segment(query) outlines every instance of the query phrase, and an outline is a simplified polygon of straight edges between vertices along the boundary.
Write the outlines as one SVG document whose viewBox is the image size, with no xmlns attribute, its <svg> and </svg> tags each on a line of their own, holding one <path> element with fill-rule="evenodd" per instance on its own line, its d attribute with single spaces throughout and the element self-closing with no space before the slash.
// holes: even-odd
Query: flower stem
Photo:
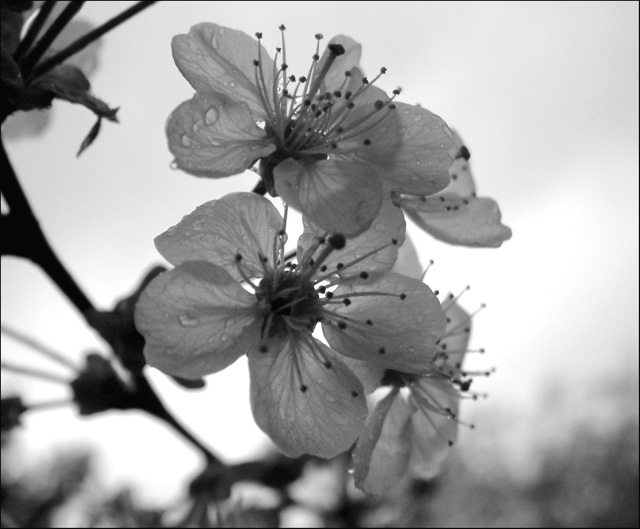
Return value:
<svg viewBox="0 0 640 529">
<path fill-rule="evenodd" d="M 11 221 L 11 226 L 19 228 L 21 240 L 25 241 L 20 247 L 20 256 L 31 259 L 43 269 L 85 318 L 90 327 L 92 322 L 87 318 L 89 311 L 95 312 L 93 305 L 63 265 L 49 244 L 34 215 L 27 198 L 22 189 L 8 157 L 3 143 L 0 143 L 0 172 L 3 176 L 2 181 L 2 193 L 11 211 L 7 216 Z M 137 389 L 135 406 L 163 420 L 203 453 L 208 463 L 225 467 L 224 463 L 188 431 L 165 407 L 142 373 L 136 376 Z M 50 380 L 67 384 L 69 381 L 10 364 L 3 363 L 2 367 L 9 370 Z"/>
<path fill-rule="evenodd" d="M 153 389 L 144 375 L 141 374 L 135 377 L 136 387 L 136 406 L 141 409 L 162 420 L 169 425 L 203 453 L 209 465 L 215 465 L 222 468 L 227 466 L 205 446 L 190 432 L 169 412 Z"/>
<path fill-rule="evenodd" d="M 108 21 L 101 26 L 93 30 L 76 40 L 67 47 L 41 63 L 34 69 L 31 76 L 36 77 L 45 73 L 105 34 L 141 11 L 155 3 L 155 1 L 141 1 Z"/>
</svg>

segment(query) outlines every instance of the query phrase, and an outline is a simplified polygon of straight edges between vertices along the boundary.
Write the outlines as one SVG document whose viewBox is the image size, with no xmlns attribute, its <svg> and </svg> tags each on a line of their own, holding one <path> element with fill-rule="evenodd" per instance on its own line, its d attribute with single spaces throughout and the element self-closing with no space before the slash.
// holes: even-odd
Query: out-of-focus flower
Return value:
<svg viewBox="0 0 640 529">
<path fill-rule="evenodd" d="M 396 245 L 404 240 L 404 219 L 401 211 L 388 201 L 371 229 L 350 241 L 340 234 L 328 234 L 305 219 L 305 231 L 298 241 L 297 263 L 285 260 L 285 221 L 268 199 L 252 193 L 234 193 L 201 206 L 155 240 L 158 250 L 175 268 L 154 278 L 141 295 L 135 309 L 135 322 L 146 341 L 144 353 L 148 363 L 171 375 L 193 378 L 220 371 L 246 353 L 249 361 L 252 410 L 257 423 L 286 455 L 295 456 L 305 453 L 329 458 L 351 447 L 363 426 L 367 411 L 361 383 L 344 364 L 341 355 L 408 373 L 423 373 L 430 369 L 436 353 L 435 343 L 445 329 L 445 316 L 435 295 L 419 280 L 388 272 L 396 258 Z M 320 322 L 329 347 L 311 334 Z"/>
<path fill-rule="evenodd" d="M 360 436 L 353 453 L 354 477 L 356 486 L 367 493 L 380 494 L 394 486 L 407 474 L 422 479 L 429 479 L 439 473 L 441 466 L 456 438 L 458 424 L 456 419 L 461 393 L 468 391 L 472 380 L 462 369 L 462 363 L 468 344 L 471 321 L 470 315 L 455 302 L 453 296 L 449 296 L 442 305 L 447 317 L 447 325 L 444 335 L 437 345 L 439 353 L 433 363 L 431 371 L 425 374 L 412 374 L 394 370 L 383 370 L 378 366 L 349 360 L 348 364 L 361 379 L 368 392 L 379 386 L 390 386 L 390 391 L 376 404 L 367 421 L 365 429 Z"/>
<path fill-rule="evenodd" d="M 476 189 L 469 165 L 470 153 L 456 133 L 456 138 L 458 149 L 455 161 L 450 167 L 451 183 L 443 190 L 436 194 L 429 196 L 394 195 L 393 201 L 400 206 L 419 227 L 438 239 L 451 244 L 475 247 L 498 247 L 512 236 L 511 229 L 501 223 L 501 214 L 497 202 L 490 198 L 479 198 L 476 194 Z"/>
<path fill-rule="evenodd" d="M 268 192 L 282 196 L 284 200 L 326 231 L 352 236 L 367 230 L 390 191 L 428 196 L 445 188 L 450 180 L 448 171 L 456 152 L 454 136 L 442 119 L 423 108 L 394 101 L 400 90 L 394 90 L 391 97 L 373 84 L 387 70 L 383 67 L 372 81 L 367 80 L 358 67 L 362 47 L 350 37 L 339 35 L 330 40 L 322 56 L 319 47 L 322 35 L 316 35 L 317 46 L 308 75 L 290 75 L 283 32 L 282 44 L 273 60 L 260 43 L 261 34 L 256 34 L 258 42 L 242 32 L 210 23 L 203 23 L 193 27 L 188 34 L 174 36 L 172 43 L 173 57 L 180 71 L 196 91 L 192 99 L 180 104 L 169 117 L 166 127 L 170 151 L 175 155 L 174 166 L 194 175 L 215 178 L 237 174 L 251 167 L 259 160 L 258 169 Z"/>
<path fill-rule="evenodd" d="M 37 135 L 43 132 L 50 122 L 51 112 L 25 112 L 19 111 L 10 115 L 3 127 L 3 139 L 16 139 L 21 137 Z M 50 48 L 42 58 L 46 59 L 54 53 L 63 49 L 81 36 L 95 28 L 87 21 L 75 19 L 70 21 L 52 43 Z M 91 76 L 97 67 L 98 61 L 98 54 L 101 41 L 97 39 L 89 45 L 66 60 L 64 64 L 76 67 L 87 77 Z M 56 3 L 47 21 L 39 33 L 44 34 L 55 18 L 59 15 L 69 2 L 63 1 Z M 25 27 L 28 26 L 29 20 L 33 19 L 43 2 L 34 2 L 33 9 L 26 11 L 22 14 L 25 21 Z"/>
<path fill-rule="evenodd" d="M 50 45 L 42 49 L 46 45 L 39 46 L 43 39 L 48 44 L 47 33 L 42 34 L 42 27 L 38 34 L 40 38 L 34 46 L 25 45 L 26 36 L 21 37 L 21 32 L 24 21 L 24 12 L 27 4 L 15 5 L 3 2 L 2 7 L 2 76 L 3 96 L 0 111 L 0 119 L 4 122 L 7 117 L 17 111 L 28 111 L 49 108 L 55 98 L 85 106 L 97 116 L 98 120 L 81 145 L 80 152 L 93 142 L 99 131 L 102 118 L 116 122 L 117 109 L 112 108 L 90 93 L 90 84 L 82 70 L 69 62 L 60 64 L 40 73 L 35 72 L 41 58 L 52 50 Z M 70 3 L 64 8 L 65 13 L 74 12 L 80 7 Z M 51 5 L 44 4 L 41 9 L 50 9 Z"/>
</svg>

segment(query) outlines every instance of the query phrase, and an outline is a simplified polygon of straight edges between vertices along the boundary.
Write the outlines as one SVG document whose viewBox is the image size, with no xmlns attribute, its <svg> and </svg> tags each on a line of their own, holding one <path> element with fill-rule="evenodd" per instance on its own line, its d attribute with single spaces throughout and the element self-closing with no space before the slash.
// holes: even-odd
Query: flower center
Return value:
<svg viewBox="0 0 640 529">
<path fill-rule="evenodd" d="M 372 142 L 367 134 L 395 109 L 393 100 L 401 89 L 394 90 L 391 98 L 386 97 L 386 101 L 378 100 L 372 103 L 371 98 L 363 96 L 381 75 L 386 74 L 386 68 L 381 68 L 379 74 L 370 82 L 367 78 L 355 79 L 353 70 L 344 72 L 344 78 L 340 86 L 326 87 L 325 81 L 337 58 L 345 53 L 344 46 L 334 43 L 328 44 L 326 54 L 321 58 L 319 54 L 319 45 L 322 35 L 316 34 L 316 48 L 308 74 L 299 78 L 288 74 L 284 34 L 285 26 L 279 26 L 282 33 L 282 47 L 276 49 L 272 84 L 268 86 L 261 59 L 261 47 L 258 41 L 258 59 L 254 60 L 256 82 L 265 112 L 265 130 L 277 145 L 277 150 L 261 162 L 259 170 L 265 181 L 267 189 L 272 190 L 272 172 L 276 165 L 287 158 L 302 159 L 310 161 L 325 159 L 333 154 L 345 155 L 355 153 L 361 149 L 370 147 Z M 262 33 L 255 33 L 260 42 Z M 278 65 L 280 54 L 282 62 Z"/>
<path fill-rule="evenodd" d="M 320 318 L 322 307 L 320 303 L 318 294 L 315 290 L 312 281 L 303 278 L 289 270 L 281 270 L 278 279 L 273 276 L 265 276 L 257 286 L 255 294 L 260 304 L 265 309 L 264 330 L 267 334 L 264 338 L 270 338 L 288 330 L 298 331 L 305 330 L 312 331 Z"/>
</svg>

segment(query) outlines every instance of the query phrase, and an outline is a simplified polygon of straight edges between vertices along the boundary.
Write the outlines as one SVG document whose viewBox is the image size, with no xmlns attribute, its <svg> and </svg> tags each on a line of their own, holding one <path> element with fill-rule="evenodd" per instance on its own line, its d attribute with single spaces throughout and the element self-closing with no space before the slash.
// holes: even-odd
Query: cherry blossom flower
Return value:
<svg viewBox="0 0 640 529">
<path fill-rule="evenodd" d="M 389 200 L 370 230 L 348 241 L 342 234 L 328 234 L 307 220 L 297 247 L 297 264 L 285 258 L 285 221 L 267 198 L 251 193 L 234 193 L 202 205 L 155 240 L 157 249 L 175 268 L 154 278 L 139 298 L 135 312 L 136 326 L 145 338 L 144 355 L 149 364 L 171 375 L 192 379 L 222 370 L 246 353 L 251 381 L 251 405 L 256 422 L 286 455 L 295 456 L 306 453 L 329 458 L 351 447 L 364 424 L 368 408 L 361 383 L 342 361 L 348 357 L 408 373 L 425 373 L 431 366 L 437 349 L 435 344 L 445 329 L 445 316 L 436 296 L 421 281 L 390 272 L 404 236 L 404 216 Z M 311 334 L 320 322 L 328 346 Z"/>
<path fill-rule="evenodd" d="M 420 375 L 382 369 L 378 366 L 352 360 L 347 363 L 363 382 L 366 390 L 370 392 L 379 386 L 389 386 L 390 390 L 375 406 L 358 441 L 353 453 L 354 477 L 356 486 L 365 492 L 377 495 L 391 488 L 407 475 L 423 479 L 433 478 L 439 470 L 456 438 L 458 425 L 457 417 L 460 397 L 465 393 L 470 395 L 471 374 L 462 370 L 462 361 L 467 350 L 471 321 L 471 316 L 457 304 L 452 294 L 442 304 L 447 317 L 446 331 L 438 344 L 438 354 L 429 373 Z"/>
<path fill-rule="evenodd" d="M 393 199 L 419 227 L 438 239 L 451 244 L 475 247 L 498 247 L 512 236 L 511 229 L 501 223 L 501 214 L 497 203 L 494 199 L 477 197 L 475 183 L 469 166 L 470 152 L 464 145 L 458 134 L 454 132 L 458 148 L 455 161 L 449 169 L 452 182 L 443 190 L 430 196 L 394 195 Z"/>
<path fill-rule="evenodd" d="M 169 117 L 166 128 L 169 148 L 175 157 L 173 165 L 193 175 L 214 178 L 230 176 L 251 168 L 256 162 L 265 187 L 273 195 L 281 195 L 284 200 L 326 231 L 351 236 L 359 234 L 369 227 L 390 191 L 428 196 L 445 188 L 450 180 L 448 171 L 456 152 L 453 135 L 443 120 L 424 108 L 395 101 L 399 88 L 390 96 L 373 84 L 387 70 L 384 67 L 370 82 L 357 67 L 362 46 L 349 37 L 340 34 L 331 40 L 320 56 L 320 34 L 316 35 L 317 45 L 308 74 L 297 76 L 290 74 L 282 25 L 282 45 L 272 59 L 260 42 L 262 35 L 257 33 L 257 41 L 242 32 L 210 23 L 193 26 L 189 33 L 175 36 L 172 42 L 173 57 L 182 74 L 196 91 L 192 99 L 180 104 Z"/>
</svg>

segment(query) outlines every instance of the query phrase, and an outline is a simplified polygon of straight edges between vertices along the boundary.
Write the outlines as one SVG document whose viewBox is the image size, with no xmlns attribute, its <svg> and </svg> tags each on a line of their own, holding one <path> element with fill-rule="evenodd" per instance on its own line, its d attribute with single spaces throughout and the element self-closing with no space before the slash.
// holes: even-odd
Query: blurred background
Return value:
<svg viewBox="0 0 640 529">
<path fill-rule="evenodd" d="M 196 178 L 171 169 L 164 131 L 165 118 L 193 91 L 172 62 L 170 37 L 206 20 L 254 34 L 261 30 L 268 51 L 280 45 L 278 25 L 286 24 L 288 63 L 293 74 L 305 73 L 315 49 L 314 33 L 346 34 L 363 44 L 362 68 L 371 75 L 384 65 L 389 71 L 378 83 L 386 91 L 402 86 L 401 101 L 424 105 L 458 131 L 469 149 L 479 195 L 496 198 L 514 237 L 499 249 L 467 249 L 438 242 L 411 225 L 408 229 L 423 264 L 435 260 L 425 280 L 434 290 L 458 292 L 471 285 L 460 301 L 471 312 L 486 302 L 488 306 L 475 317 L 470 347 L 488 351 L 470 359 L 470 365 L 496 369 L 495 375 L 475 383 L 489 398 L 462 404 L 462 419 L 477 425 L 473 432 L 465 428 L 442 477 L 418 491 L 415 525 L 458 526 L 617 526 L 638 525 L 638 6 L 637 2 L 392 2 L 160 2 L 102 38 L 90 77 L 93 93 L 118 110 L 120 124 L 104 123 L 98 140 L 77 159 L 76 152 L 95 119 L 85 108 L 57 101 L 48 113 L 38 113 L 41 131 L 27 134 L 23 116 L 12 116 L 2 128 L 8 153 L 34 209 L 59 256 L 97 307 L 107 309 L 134 290 L 148 269 L 161 262 L 152 239 L 202 203 L 233 191 L 250 191 L 258 179 L 251 173 L 216 181 Z M 201 466 L 200 455 L 161 423 L 138 412 L 110 412 L 80 419 L 71 405 L 27 413 L 3 455 L 3 477 L 29 480 L 65 455 L 91 453 L 91 478 L 81 494 L 113 494 L 127 488 L 137 504 L 150 509 L 175 504 Z M 241 360 L 223 372 L 207 378 L 207 388 L 189 392 L 152 368 L 148 374 L 167 406 L 206 444 L 228 461 L 236 462 L 268 452 L 272 445 L 253 422 L 250 410 L 246 362 Z M 52 347 L 80 366 L 88 351 L 107 353 L 107 348 L 38 268 L 26 261 L 8 257 L 2 259 L 2 322 Z M 70 398 L 66 386 L 2 371 L 2 396 L 21 395 L 28 404 Z M 2 334 L 2 359 L 69 377 L 70 373 Z M 134 2 L 87 2 L 77 17 L 96 27 Z M 370 525 L 392 523 L 380 512 Z M 75 520 L 71 507 L 58 520 Z M 310 515 L 295 523 L 320 523 Z"/>
</svg>

